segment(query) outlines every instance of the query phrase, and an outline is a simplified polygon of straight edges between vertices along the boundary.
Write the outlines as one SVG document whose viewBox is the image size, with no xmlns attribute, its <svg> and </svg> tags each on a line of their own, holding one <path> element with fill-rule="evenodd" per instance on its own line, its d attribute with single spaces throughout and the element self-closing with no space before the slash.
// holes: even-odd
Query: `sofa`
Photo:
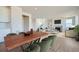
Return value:
<svg viewBox="0 0 79 59">
<path fill-rule="evenodd" d="M 65 32 L 65 36 L 68 37 L 75 38 L 76 34 L 74 30 L 68 30 Z"/>
</svg>

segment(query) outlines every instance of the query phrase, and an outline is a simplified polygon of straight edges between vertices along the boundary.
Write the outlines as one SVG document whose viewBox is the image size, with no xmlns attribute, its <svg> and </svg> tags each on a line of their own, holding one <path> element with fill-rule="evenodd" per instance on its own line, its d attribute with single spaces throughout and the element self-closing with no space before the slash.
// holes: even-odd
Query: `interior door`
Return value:
<svg viewBox="0 0 79 59">
<path fill-rule="evenodd" d="M 23 16 L 23 18 L 24 30 L 25 32 L 29 31 L 29 17 L 27 16 Z"/>
</svg>

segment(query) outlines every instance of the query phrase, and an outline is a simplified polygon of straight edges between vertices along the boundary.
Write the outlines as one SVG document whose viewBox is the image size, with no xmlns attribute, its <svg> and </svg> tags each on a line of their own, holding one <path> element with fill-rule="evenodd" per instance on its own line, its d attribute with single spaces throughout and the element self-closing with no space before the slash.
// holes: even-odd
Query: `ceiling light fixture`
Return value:
<svg viewBox="0 0 79 59">
<path fill-rule="evenodd" d="M 35 8 L 36 11 L 38 8 Z"/>
</svg>

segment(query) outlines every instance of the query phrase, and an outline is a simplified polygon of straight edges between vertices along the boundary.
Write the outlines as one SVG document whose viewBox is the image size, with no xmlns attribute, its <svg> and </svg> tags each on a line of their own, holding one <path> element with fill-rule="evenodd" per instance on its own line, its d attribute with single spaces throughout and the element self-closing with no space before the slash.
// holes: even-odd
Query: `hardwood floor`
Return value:
<svg viewBox="0 0 79 59">
<path fill-rule="evenodd" d="M 54 43 L 52 47 L 49 51 L 54 52 L 79 52 L 79 42 L 72 38 L 68 38 L 63 35 L 65 33 L 60 33 L 56 35 L 58 36 L 57 37 L 55 41 L 54 42 Z"/>
</svg>

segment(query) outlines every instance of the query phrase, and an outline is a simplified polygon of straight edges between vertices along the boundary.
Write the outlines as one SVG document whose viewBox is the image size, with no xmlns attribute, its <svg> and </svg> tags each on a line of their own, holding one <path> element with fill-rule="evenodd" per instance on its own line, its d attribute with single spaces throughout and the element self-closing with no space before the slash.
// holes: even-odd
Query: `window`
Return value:
<svg viewBox="0 0 79 59">
<path fill-rule="evenodd" d="M 75 24 L 75 15 L 74 17 L 70 17 L 67 19 L 66 20 L 66 27 L 73 27 Z"/>
<path fill-rule="evenodd" d="M 66 19 L 66 27 L 71 27 L 72 25 L 72 19 Z"/>
</svg>

